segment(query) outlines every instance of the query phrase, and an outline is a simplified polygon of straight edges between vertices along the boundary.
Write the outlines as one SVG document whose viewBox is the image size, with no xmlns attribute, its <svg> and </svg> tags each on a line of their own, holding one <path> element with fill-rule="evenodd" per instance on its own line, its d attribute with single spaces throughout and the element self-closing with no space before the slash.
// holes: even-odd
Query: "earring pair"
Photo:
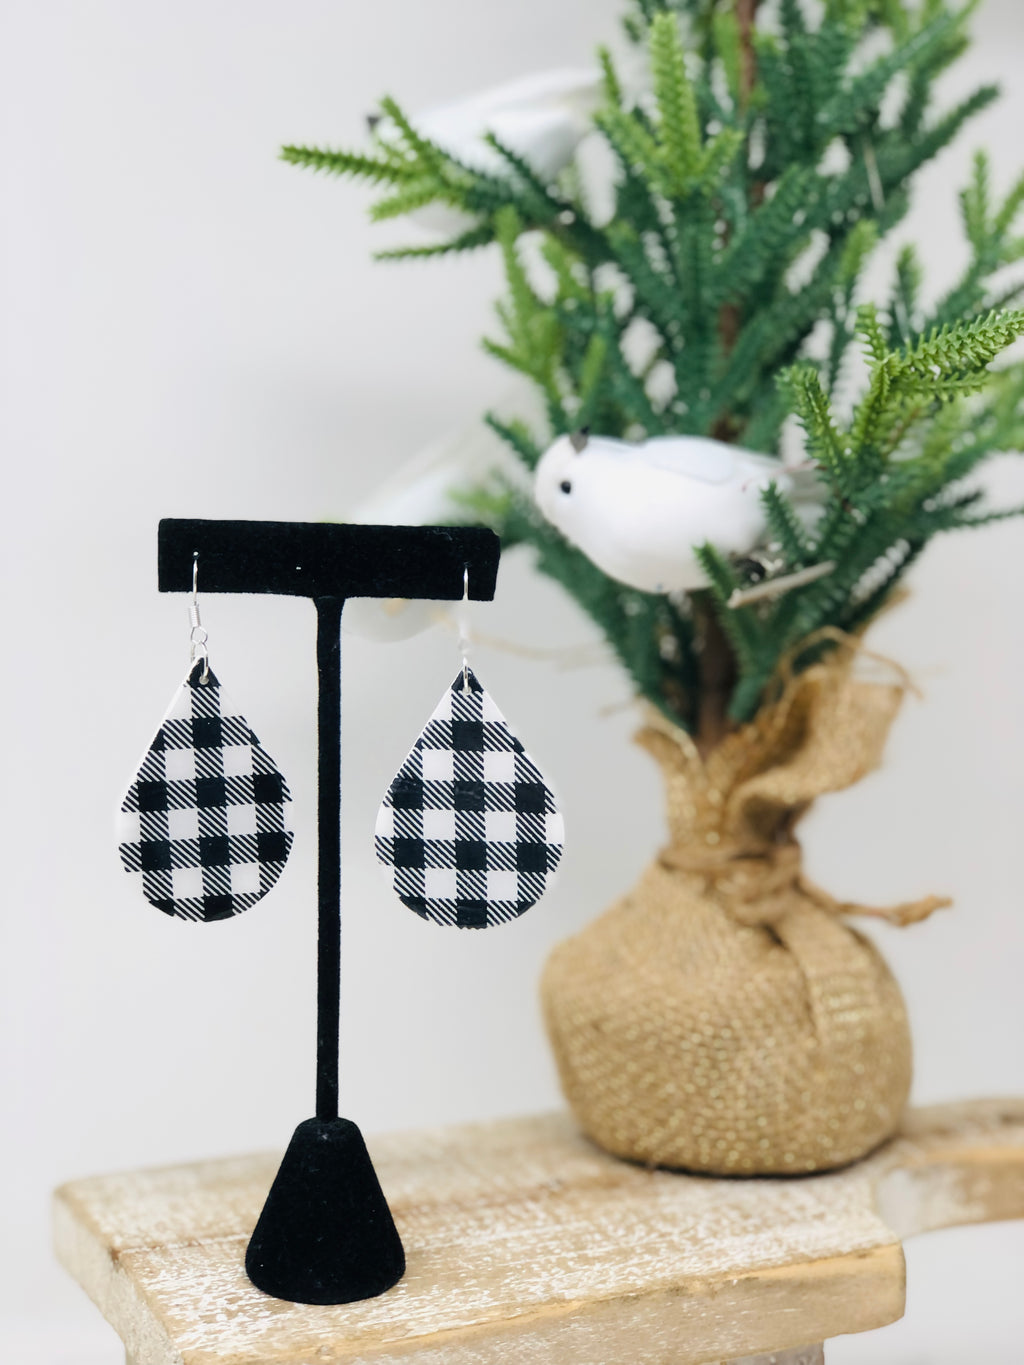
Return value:
<svg viewBox="0 0 1024 1365">
<path fill-rule="evenodd" d="M 563 822 L 547 783 L 468 664 L 465 617 L 459 637 L 463 663 L 389 786 L 378 813 L 374 835 L 375 852 L 401 902 L 425 920 L 465 928 L 491 927 L 518 917 L 538 901 L 560 859 L 564 842 Z M 293 842 L 288 785 L 242 714 L 229 701 L 209 665 L 208 636 L 199 616 L 197 555 L 193 558 L 189 672 L 178 688 L 121 805 L 118 818 L 119 853 L 125 870 L 138 879 L 146 900 L 168 915 L 194 921 L 221 920 L 241 913 L 265 895 L 279 879 Z M 464 578 L 464 603 L 468 598 L 468 569 Z"/>
</svg>

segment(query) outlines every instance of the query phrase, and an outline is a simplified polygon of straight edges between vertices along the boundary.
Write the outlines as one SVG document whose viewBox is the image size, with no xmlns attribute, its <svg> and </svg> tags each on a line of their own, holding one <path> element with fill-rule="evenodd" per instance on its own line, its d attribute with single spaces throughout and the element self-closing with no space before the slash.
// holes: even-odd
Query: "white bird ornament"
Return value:
<svg viewBox="0 0 1024 1365">
<path fill-rule="evenodd" d="M 673 593 L 707 588 L 708 580 L 694 550 L 707 543 L 729 558 L 748 557 L 765 547 L 768 531 L 761 493 L 772 483 L 804 505 L 812 516 L 820 484 L 811 471 L 787 469 L 780 461 L 706 437 L 663 436 L 636 443 L 579 432 L 556 439 L 539 462 L 535 476 L 535 499 L 545 518 L 611 578 L 647 593 Z M 820 564 L 766 582 L 733 596 L 732 606 L 787 590 L 832 571 L 832 564 Z"/>
</svg>

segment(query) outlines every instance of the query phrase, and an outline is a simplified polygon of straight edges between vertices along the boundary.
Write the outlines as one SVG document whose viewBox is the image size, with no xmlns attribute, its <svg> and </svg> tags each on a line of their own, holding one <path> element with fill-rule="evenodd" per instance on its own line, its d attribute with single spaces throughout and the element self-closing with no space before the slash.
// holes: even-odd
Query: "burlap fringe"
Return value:
<svg viewBox="0 0 1024 1365">
<path fill-rule="evenodd" d="M 804 877 L 794 829 L 817 796 L 849 786 L 875 767 L 907 686 L 906 677 L 875 683 L 854 676 L 854 661 L 867 655 L 844 636 L 826 661 L 782 682 L 778 700 L 702 760 L 689 736 L 653 713 L 638 738 L 660 763 L 666 783 L 669 841 L 632 893 L 550 957 L 541 987 L 546 1018 L 566 1096 L 586 1132 L 613 1153 L 651 1163 L 717 1173 L 772 1173 L 828 1169 L 862 1156 L 894 1131 L 907 1098 L 911 1069 L 909 1030 L 899 989 L 875 948 L 843 921 L 847 914 L 875 915 L 897 924 L 916 923 L 949 901 L 935 896 L 882 911 L 837 900 Z"/>
</svg>

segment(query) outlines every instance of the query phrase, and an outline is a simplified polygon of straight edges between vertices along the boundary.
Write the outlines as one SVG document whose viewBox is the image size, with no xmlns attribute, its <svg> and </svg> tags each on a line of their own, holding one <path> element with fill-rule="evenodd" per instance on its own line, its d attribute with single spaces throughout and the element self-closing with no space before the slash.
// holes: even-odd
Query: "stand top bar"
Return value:
<svg viewBox="0 0 1024 1365">
<path fill-rule="evenodd" d="M 199 592 L 293 595 L 312 598 L 391 597 L 444 600 L 460 600 L 464 591 L 464 574 L 468 568 L 468 594 L 471 600 L 491 600 L 494 595 L 501 542 L 490 529 L 470 527 L 420 527 L 235 520 L 162 519 L 158 528 L 158 585 L 160 592 L 186 592 L 192 589 L 194 555 L 199 552 Z"/>
</svg>

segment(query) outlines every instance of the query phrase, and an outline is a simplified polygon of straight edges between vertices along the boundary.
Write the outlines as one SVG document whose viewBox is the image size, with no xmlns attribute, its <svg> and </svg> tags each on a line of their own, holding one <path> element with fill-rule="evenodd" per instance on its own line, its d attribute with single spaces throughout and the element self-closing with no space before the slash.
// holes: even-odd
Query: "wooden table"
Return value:
<svg viewBox="0 0 1024 1365">
<path fill-rule="evenodd" d="M 55 1207 L 57 1255 L 121 1335 L 130 1365 L 490 1365 L 692 1365 L 735 1360 L 814 1365 L 828 1337 L 875 1328 L 902 1316 L 905 1284 L 902 1237 L 940 1227 L 1024 1216 L 1024 1100 L 978 1102 L 912 1111 L 900 1137 L 854 1168 L 817 1177 L 726 1180 L 686 1176 L 627 1165 L 596 1150 L 561 1113 L 384 1137 L 369 1144 L 408 1253 L 408 1275 L 395 1289 L 375 1300 L 338 1307 L 299 1306 L 265 1297 L 250 1284 L 243 1271 L 244 1248 L 280 1158 L 267 1154 L 79 1180 L 57 1191 Z"/>
</svg>

